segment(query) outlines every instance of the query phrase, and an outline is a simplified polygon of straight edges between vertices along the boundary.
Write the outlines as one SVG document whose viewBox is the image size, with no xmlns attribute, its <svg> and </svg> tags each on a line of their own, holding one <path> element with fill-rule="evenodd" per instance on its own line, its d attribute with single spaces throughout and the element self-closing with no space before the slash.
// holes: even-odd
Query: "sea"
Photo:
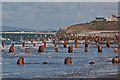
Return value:
<svg viewBox="0 0 120 80">
<path fill-rule="evenodd" d="M 5 43 L 4 47 L 0 44 L 0 61 L 1 70 L 2 70 L 0 74 L 2 78 L 104 78 L 102 77 L 107 78 L 109 77 L 106 75 L 117 75 L 120 70 L 119 71 L 118 65 L 120 64 L 113 64 L 112 62 L 112 58 L 116 56 L 118 56 L 119 50 L 119 48 L 117 53 L 114 53 L 114 48 L 110 48 L 118 46 L 114 44 L 109 45 L 112 46 L 109 48 L 104 47 L 107 45 L 101 45 L 103 46 L 103 50 L 102 53 L 98 53 L 98 49 L 97 49 L 96 45 L 89 45 L 88 47 L 88 51 L 86 52 L 84 52 L 84 47 L 86 47 L 82 44 L 78 44 L 78 46 L 76 49 L 74 44 L 73 46 L 73 51 L 72 53 L 68 53 L 68 47 L 70 44 L 67 45 L 67 48 L 64 48 L 62 44 L 57 45 L 58 51 L 59 52 L 55 52 L 55 48 L 52 40 L 50 39 L 49 38 L 47 42 L 46 40 L 46 47 L 44 47 L 43 52 L 38 52 L 39 46 L 43 45 L 42 41 L 34 41 L 32 42 L 36 44 L 35 47 L 31 44 L 31 41 L 27 40 L 19 39 L 21 40 L 15 40 L 14 42 L 10 39 L 6 40 L 5 37 L 5 36 L 9 37 L 9 35 L 14 36 L 26 36 L 37 35 L 35 34 L 2 34 L 0 38 L 0 42 L 4 41 Z M 64 64 L 64 61 L 66 57 L 71 57 L 72 64 Z M 20 57 L 23 57 L 24 59 L 24 63 L 26 63 L 22 65 L 18 65 L 17 62 L 17 61 Z M 9 49 L 12 44 L 14 44 L 14 53 L 9 53 Z M 78 40 L 78 43 L 83 43 L 86 41 L 82 40 Z M 27 48 L 29 49 L 29 53 L 25 53 L 25 49 Z M 38 38 L 40 35 L 44 36 L 46 34 L 37 34 Z M 22 42 L 25 42 L 25 47 L 22 47 Z M 74 40 L 69 40 L 68 42 L 74 43 Z M 94 64 L 89 64 L 90 60 L 94 62 Z M 53 34 L 47 34 L 47 36 L 53 36 Z M 43 62 L 47 62 L 49 64 L 43 64 Z M 60 41 L 60 43 L 63 43 L 63 41 Z"/>
</svg>

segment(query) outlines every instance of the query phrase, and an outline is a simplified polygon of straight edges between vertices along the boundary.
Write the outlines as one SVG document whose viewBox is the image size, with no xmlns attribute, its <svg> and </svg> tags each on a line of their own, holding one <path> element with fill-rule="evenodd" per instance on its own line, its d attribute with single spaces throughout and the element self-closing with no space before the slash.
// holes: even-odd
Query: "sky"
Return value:
<svg viewBox="0 0 120 80">
<path fill-rule="evenodd" d="M 116 2 L 3 2 L 2 5 L 2 26 L 8 26 L 24 28 L 32 29 L 38 31 L 49 31 L 58 30 L 59 28 L 59 26 L 66 25 L 71 25 L 83 23 L 88 22 L 92 20 L 94 20 L 95 16 L 101 16 L 105 17 L 109 16 L 113 14 L 118 15 L 118 3 Z"/>
</svg>

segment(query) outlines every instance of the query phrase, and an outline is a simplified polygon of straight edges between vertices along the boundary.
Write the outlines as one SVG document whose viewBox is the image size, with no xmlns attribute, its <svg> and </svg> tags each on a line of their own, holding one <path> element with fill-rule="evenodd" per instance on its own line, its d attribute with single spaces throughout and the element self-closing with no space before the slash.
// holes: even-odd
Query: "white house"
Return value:
<svg viewBox="0 0 120 80">
<path fill-rule="evenodd" d="M 110 15 L 112 16 L 108 16 L 106 19 L 106 21 L 118 21 L 118 17 L 115 15 Z"/>
</svg>

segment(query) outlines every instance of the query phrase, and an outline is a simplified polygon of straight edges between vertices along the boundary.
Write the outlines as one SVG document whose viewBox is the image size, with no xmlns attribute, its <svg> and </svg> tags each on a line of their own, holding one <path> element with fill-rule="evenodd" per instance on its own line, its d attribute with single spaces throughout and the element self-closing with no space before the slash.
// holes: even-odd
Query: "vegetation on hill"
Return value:
<svg viewBox="0 0 120 80">
<path fill-rule="evenodd" d="M 86 31 L 97 30 L 120 30 L 120 25 L 119 27 L 120 23 L 120 22 L 112 21 L 91 21 L 90 23 L 78 24 L 70 26 L 67 30 L 70 30 L 74 33 L 78 33 L 82 31 L 82 32 L 84 31 L 88 32 Z"/>
</svg>

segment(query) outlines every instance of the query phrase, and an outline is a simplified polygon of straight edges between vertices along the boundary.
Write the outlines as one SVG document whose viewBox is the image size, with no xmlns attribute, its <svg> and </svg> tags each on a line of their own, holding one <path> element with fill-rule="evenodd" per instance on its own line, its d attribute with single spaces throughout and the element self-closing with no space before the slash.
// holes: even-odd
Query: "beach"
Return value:
<svg viewBox="0 0 120 80">
<path fill-rule="evenodd" d="M 43 41 L 31 39 L 33 42 L 33 43 L 26 37 L 25 41 L 24 38 L 25 37 L 22 37 L 23 39 L 18 40 L 16 39 L 15 38 L 13 42 L 10 38 L 10 43 L 8 38 L 8 40 L 5 40 L 5 44 L 3 48 L 1 45 L 0 51 L 2 52 L 1 58 L 2 60 L 2 62 L 0 65 L 2 65 L 2 71 L 1 76 L 4 78 L 118 78 L 119 66 L 119 64 L 116 64 L 112 63 L 112 59 L 116 56 L 118 56 L 119 50 L 115 53 L 114 52 L 114 48 L 112 47 L 116 47 L 119 45 L 117 44 L 110 44 L 110 47 L 108 48 L 107 49 L 106 44 L 102 44 L 102 46 L 103 48 L 101 53 L 98 52 L 98 48 L 96 46 L 95 42 L 93 41 L 88 40 L 89 43 L 93 43 L 94 44 L 89 44 L 88 47 L 87 52 L 84 52 L 85 44 L 85 40 L 77 40 L 78 44 L 76 49 L 75 47 L 74 40 L 68 40 L 67 44 L 68 43 L 66 48 L 64 48 L 64 41 L 62 40 L 59 41 L 55 40 L 56 46 L 53 44 L 53 40 L 48 38 L 48 41 L 46 38 L 46 47 L 43 48 L 43 52 L 38 52 L 39 48 L 39 46 L 44 45 Z M 25 58 L 24 59 L 24 64 L 22 65 L 18 65 L 17 62 L 17 60 L 21 57 Z M 64 64 L 65 58 L 68 58 L 66 57 L 71 57 L 71 64 Z M 9 53 L 9 49 L 12 44 L 14 44 L 14 51 L 13 53 Z M 68 50 L 68 48 L 71 44 L 73 47 L 73 51 L 69 53 Z M 90 60 L 94 62 L 94 64 L 89 64 Z M 58 48 L 58 52 L 55 52 L 55 48 Z M 25 42 L 25 47 L 23 47 L 23 42 Z M 24 52 L 27 50 L 25 49 L 28 49 L 28 53 Z M 43 64 L 43 62 L 47 62 L 47 64 Z M 45 35 L 48 37 L 49 37 L 49 35 Z M 112 39 L 110 42 L 112 43 Z M 37 36 L 40 37 L 40 36 L 41 35 Z"/>
</svg>

